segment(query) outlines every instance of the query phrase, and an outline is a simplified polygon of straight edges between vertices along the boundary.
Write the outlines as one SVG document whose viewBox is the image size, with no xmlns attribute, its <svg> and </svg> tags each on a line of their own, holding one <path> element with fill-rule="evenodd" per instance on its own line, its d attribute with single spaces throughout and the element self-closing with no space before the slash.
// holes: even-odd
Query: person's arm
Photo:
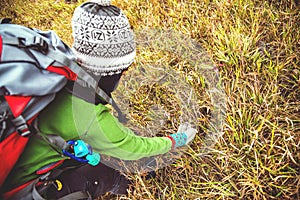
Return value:
<svg viewBox="0 0 300 200">
<path fill-rule="evenodd" d="M 195 137 L 196 130 L 190 127 L 180 126 L 178 133 L 173 134 L 168 137 L 158 137 L 148 138 L 135 135 L 133 131 L 125 127 L 111 114 L 106 106 L 99 104 L 101 105 L 96 106 L 62 91 L 61 93 L 57 94 L 56 99 L 40 114 L 39 121 L 39 127 L 41 131 L 47 134 L 57 133 L 66 140 L 70 140 L 81 139 L 92 146 L 93 149 L 101 154 L 105 154 L 125 160 L 136 160 L 145 157 L 149 157 L 155 155 L 163 154 L 174 148 L 187 144 Z"/>
<path fill-rule="evenodd" d="M 93 123 L 88 131 L 85 141 L 91 145 L 96 152 L 97 150 L 100 154 L 104 154 L 125 160 L 136 160 L 144 157 L 148 157 L 156 155 L 163 154 L 169 151 L 174 146 L 171 139 L 167 137 L 143 137 L 135 135 L 129 128 L 127 128 L 120 123 L 118 121 L 104 106 L 97 106 L 97 119 Z"/>
</svg>

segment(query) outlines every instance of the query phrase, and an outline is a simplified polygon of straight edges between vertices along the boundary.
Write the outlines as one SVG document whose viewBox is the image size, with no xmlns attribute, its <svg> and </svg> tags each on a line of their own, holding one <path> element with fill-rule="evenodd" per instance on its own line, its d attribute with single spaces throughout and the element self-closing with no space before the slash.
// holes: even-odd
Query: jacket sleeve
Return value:
<svg viewBox="0 0 300 200">
<path fill-rule="evenodd" d="M 85 141 L 91 145 L 93 149 L 97 151 L 101 154 L 105 154 L 114 157 L 124 160 L 137 160 L 141 158 L 153 156 L 166 153 L 172 148 L 172 142 L 169 138 L 165 137 L 144 137 L 136 135 L 133 131 L 126 127 L 121 124 L 109 111 L 105 106 L 101 105 L 97 107 L 97 116 L 91 125 L 85 138 Z"/>
</svg>

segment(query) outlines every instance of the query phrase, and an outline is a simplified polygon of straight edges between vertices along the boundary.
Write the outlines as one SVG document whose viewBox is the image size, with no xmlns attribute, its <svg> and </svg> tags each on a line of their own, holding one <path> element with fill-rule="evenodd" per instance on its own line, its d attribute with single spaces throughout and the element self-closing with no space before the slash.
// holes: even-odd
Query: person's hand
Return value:
<svg viewBox="0 0 300 200">
<path fill-rule="evenodd" d="M 186 145 L 191 142 L 194 138 L 197 132 L 198 131 L 194 128 L 193 128 L 191 124 L 186 122 L 186 123 L 181 124 L 178 129 L 177 133 L 173 134 L 170 135 L 170 138 L 173 142 L 174 149 L 175 148 Z"/>
</svg>

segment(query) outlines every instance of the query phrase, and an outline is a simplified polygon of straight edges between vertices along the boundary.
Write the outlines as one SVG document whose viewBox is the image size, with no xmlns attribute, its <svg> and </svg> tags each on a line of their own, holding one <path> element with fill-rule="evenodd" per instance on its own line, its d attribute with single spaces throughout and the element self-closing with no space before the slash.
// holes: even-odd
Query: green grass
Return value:
<svg viewBox="0 0 300 200">
<path fill-rule="evenodd" d="M 224 126 L 224 133 L 212 150 L 202 156 L 198 156 L 200 150 L 201 138 L 197 137 L 194 143 L 183 156 L 170 166 L 158 170 L 156 179 L 146 180 L 141 175 L 131 175 L 135 188 L 128 196 L 116 197 L 106 196 L 102 199 L 216 199 L 300 199 L 300 93 L 300 10 L 292 0 L 281 1 L 237 0 L 142 0 L 138 1 L 128 0 L 116 1 L 112 3 L 122 8 L 127 15 L 134 29 L 142 27 L 157 27 L 170 28 L 190 36 L 198 42 L 205 48 L 219 68 L 227 98 L 227 108 Z M 65 4 L 63 0 L 35 1 L 23 0 L 1 0 L 0 17 L 12 17 L 16 23 L 38 28 L 55 30 L 64 41 L 71 45 L 72 41 L 70 21 L 72 13 L 77 4 Z M 191 83 L 196 90 L 203 90 L 199 81 L 200 74 L 191 67 L 186 67 L 188 71 L 196 78 L 191 79 Z M 183 69 L 179 62 L 177 66 L 178 70 Z M 170 61 L 170 56 L 166 55 L 165 60 Z M 146 55 L 145 58 L 151 59 L 151 55 Z"/>
</svg>

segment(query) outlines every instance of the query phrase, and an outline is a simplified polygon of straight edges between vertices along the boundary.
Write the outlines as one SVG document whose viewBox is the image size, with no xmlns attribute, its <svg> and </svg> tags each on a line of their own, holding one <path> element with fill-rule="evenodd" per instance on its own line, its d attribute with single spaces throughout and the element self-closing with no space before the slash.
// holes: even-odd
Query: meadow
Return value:
<svg viewBox="0 0 300 200">
<path fill-rule="evenodd" d="M 296 200 L 300 198 L 300 43 L 300 6 L 297 1 L 291 0 L 280 1 L 276 0 L 261 1 L 256 0 L 126 0 L 114 0 L 112 4 L 120 7 L 128 17 L 133 29 L 161 27 L 177 31 L 188 36 L 201 45 L 206 51 L 218 69 L 226 97 L 226 112 L 222 129 L 223 133 L 211 150 L 199 156 L 201 141 L 201 130 L 194 142 L 179 159 L 170 165 L 156 171 L 156 177 L 148 180 L 141 174 L 130 174 L 134 186 L 126 196 L 114 196 L 109 194 L 98 199 L 210 199 L 214 200 L 223 199 L 249 199 L 253 200 L 286 199 Z M 83 2 L 82 0 L 68 3 L 62 0 L 0 0 L 0 17 L 11 17 L 15 23 L 45 30 L 54 30 L 68 45 L 72 45 L 71 24 L 72 14 L 76 6 Z M 201 81 L 201 74 L 192 67 L 181 67 L 178 62 L 173 69 L 186 71 L 192 78 L 188 81 L 200 94 L 205 88 Z M 171 63 L 172 57 L 166 55 L 165 61 Z M 153 58 L 153 55 L 143 55 L 145 60 Z M 205 105 L 208 112 L 211 106 Z"/>
</svg>

